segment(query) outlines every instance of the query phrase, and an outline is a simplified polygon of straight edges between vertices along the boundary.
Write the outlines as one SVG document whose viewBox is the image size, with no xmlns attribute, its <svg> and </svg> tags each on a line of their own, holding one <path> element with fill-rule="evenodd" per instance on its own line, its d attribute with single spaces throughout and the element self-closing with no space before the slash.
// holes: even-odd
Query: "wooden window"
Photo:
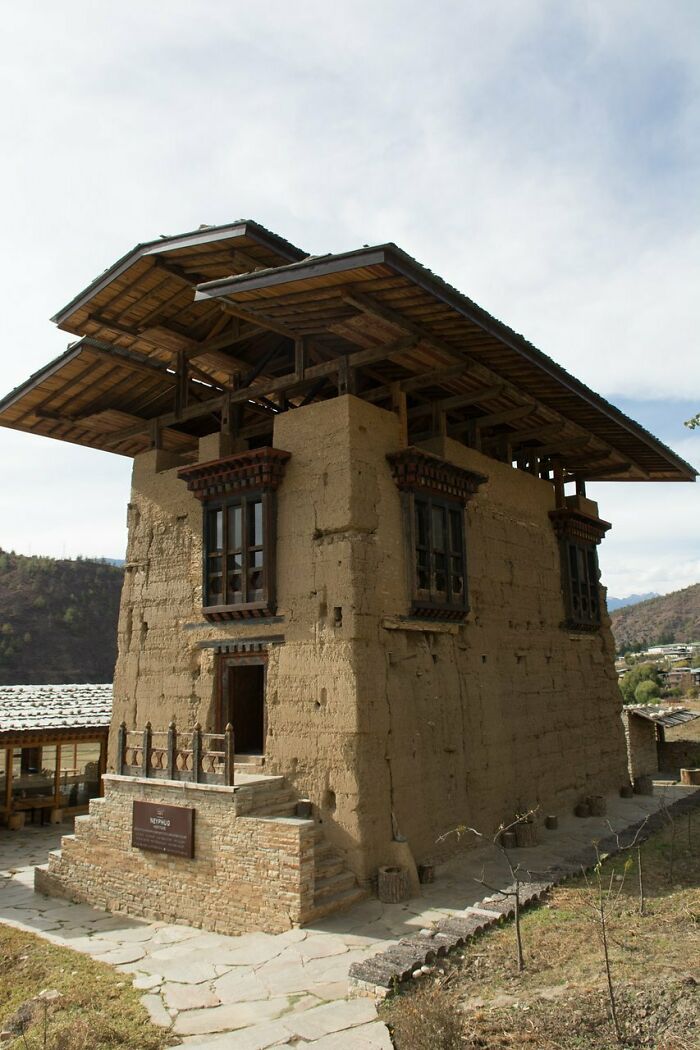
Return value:
<svg viewBox="0 0 700 1050">
<path fill-rule="evenodd" d="M 591 631 L 598 629 L 601 623 L 601 611 L 599 591 L 599 569 L 597 547 L 610 527 L 609 523 L 578 508 L 575 504 L 576 497 L 569 497 L 565 505 L 550 512 L 549 516 L 559 541 L 561 568 L 561 578 L 566 616 L 561 625 L 564 629 Z"/>
<path fill-rule="evenodd" d="M 413 565 L 414 569 L 413 590 L 413 611 L 434 613 L 446 610 L 461 612 L 467 611 L 466 560 L 464 538 L 464 507 L 459 503 L 420 494 L 409 494 L 408 499 L 412 507 Z"/>
<path fill-rule="evenodd" d="M 601 624 L 599 593 L 599 571 L 597 551 L 595 544 L 586 544 L 564 540 L 563 560 L 563 567 L 565 578 L 565 591 L 567 599 L 568 625 L 574 627 L 595 628 Z"/>
<path fill-rule="evenodd" d="M 415 447 L 409 447 L 387 455 L 393 478 L 402 494 L 408 547 L 411 615 L 436 619 L 461 620 L 469 610 L 465 540 L 465 504 L 488 479 L 483 475 L 462 468 Z"/>
<path fill-rule="evenodd" d="M 189 489 L 203 504 L 203 615 L 210 621 L 260 617 L 275 614 L 275 535 L 276 493 L 291 453 L 278 449 L 265 447 L 241 452 L 227 458 L 181 468 L 178 473 Z"/>
<path fill-rule="evenodd" d="M 274 558 L 273 541 L 274 526 L 273 515 L 274 493 L 246 493 L 215 502 L 206 503 L 204 507 L 204 613 L 214 618 L 231 618 L 257 612 L 261 614 L 273 611 L 273 589 L 272 566 Z"/>
</svg>

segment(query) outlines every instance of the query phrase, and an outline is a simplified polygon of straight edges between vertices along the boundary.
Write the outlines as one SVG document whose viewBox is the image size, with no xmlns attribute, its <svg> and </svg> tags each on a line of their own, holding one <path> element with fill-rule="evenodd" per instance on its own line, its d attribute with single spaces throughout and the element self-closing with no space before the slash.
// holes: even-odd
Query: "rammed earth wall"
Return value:
<svg viewBox="0 0 700 1050">
<path fill-rule="evenodd" d="M 612 639 L 606 614 L 601 630 L 583 634 L 565 630 L 558 545 L 548 515 L 555 505 L 552 485 L 447 439 L 424 446 L 445 459 L 489 477 L 467 506 L 467 556 L 471 610 L 464 625 L 405 620 L 410 610 L 407 556 L 399 497 L 385 455 L 400 448 L 397 416 L 349 395 L 278 415 L 273 444 L 292 453 L 277 495 L 277 615 L 276 620 L 210 624 L 202 619 L 202 508 L 177 475 L 177 461 L 155 451 L 136 458 L 129 518 L 129 551 L 119 630 L 119 652 L 114 691 L 114 722 L 163 730 L 173 718 L 183 730 L 197 721 L 213 730 L 216 704 L 215 644 L 262 638 L 268 653 L 266 771 L 283 774 L 300 795 L 310 797 L 329 837 L 361 879 L 370 879 L 379 864 L 393 862 L 396 824 L 419 862 L 435 855 L 438 836 L 464 822 L 488 831 L 518 810 L 540 805 L 542 812 L 565 812 L 584 794 L 614 791 L 628 778 Z M 226 453 L 215 436 L 201 442 L 200 460 L 210 460 Z"/>
<path fill-rule="evenodd" d="M 112 911 L 169 922 L 178 922 L 230 934 L 261 930 L 279 933 L 306 920 L 313 908 L 315 831 L 313 821 L 246 816 L 250 800 L 247 790 L 106 776 L 104 798 L 91 800 L 90 815 L 76 819 L 76 835 L 63 838 L 61 854 L 50 856 L 48 870 L 36 869 L 35 886 L 41 892 L 87 902 Z M 133 801 L 195 807 L 195 854 L 192 860 L 131 847 Z"/>
</svg>

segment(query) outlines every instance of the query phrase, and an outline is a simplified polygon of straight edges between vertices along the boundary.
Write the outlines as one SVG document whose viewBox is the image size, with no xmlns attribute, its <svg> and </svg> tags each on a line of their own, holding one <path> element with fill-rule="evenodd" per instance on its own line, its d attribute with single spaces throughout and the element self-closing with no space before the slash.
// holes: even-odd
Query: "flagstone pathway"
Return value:
<svg viewBox="0 0 700 1050">
<path fill-rule="evenodd" d="M 390 1036 L 370 999 L 348 997 L 348 972 L 352 963 L 377 953 L 400 939 L 477 903 L 487 892 L 477 880 L 483 878 L 491 885 L 509 881 L 507 870 L 493 849 L 474 849 L 437 868 L 435 882 L 423 887 L 423 897 L 401 904 L 383 904 L 376 900 L 363 901 L 346 914 L 329 917 L 310 927 L 277 934 L 254 933 L 236 937 L 210 933 L 184 926 L 134 920 L 33 893 L 34 865 L 45 863 L 47 854 L 70 829 L 66 825 L 50 828 L 28 827 L 17 833 L 0 828 L 0 921 L 36 933 L 57 944 L 80 951 L 130 974 L 154 1023 L 170 1028 L 184 1046 L 210 1050 L 264 1050 L 286 1047 L 310 1047 L 321 1050 L 391 1050 Z M 609 831 L 604 818 L 579 819 L 564 817 L 557 832 L 542 832 L 540 846 L 516 852 L 524 868 L 541 872 Z M 610 799 L 607 819 L 616 830 L 658 809 L 663 796 L 670 802 L 688 789 L 669 787 L 654 797 L 637 796 L 630 800 Z"/>
</svg>

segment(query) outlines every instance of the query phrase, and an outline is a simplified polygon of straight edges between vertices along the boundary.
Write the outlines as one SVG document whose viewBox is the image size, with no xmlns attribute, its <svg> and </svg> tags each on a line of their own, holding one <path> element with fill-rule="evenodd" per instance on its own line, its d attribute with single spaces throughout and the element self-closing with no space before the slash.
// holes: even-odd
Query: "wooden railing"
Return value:
<svg viewBox="0 0 700 1050">
<path fill-rule="evenodd" d="M 118 730 L 117 772 L 123 775 L 234 786 L 234 738 L 232 725 L 228 724 L 223 734 L 203 733 L 198 723 L 189 733 L 178 733 L 175 723 L 171 723 L 166 731 L 153 731 L 149 721 L 143 730 L 129 730 L 123 721 Z"/>
</svg>

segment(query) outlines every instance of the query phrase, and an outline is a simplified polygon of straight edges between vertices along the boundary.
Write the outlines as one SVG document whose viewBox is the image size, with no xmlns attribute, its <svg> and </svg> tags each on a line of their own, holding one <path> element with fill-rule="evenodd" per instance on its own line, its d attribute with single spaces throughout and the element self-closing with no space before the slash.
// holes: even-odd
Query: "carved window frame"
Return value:
<svg viewBox="0 0 700 1050">
<path fill-rule="evenodd" d="M 276 492 L 281 482 L 290 453 L 278 449 L 266 448 L 250 450 L 219 460 L 182 468 L 178 474 L 202 504 L 202 548 L 203 616 L 211 622 L 269 617 L 276 614 Z M 236 568 L 230 561 L 240 555 L 241 601 L 231 601 L 231 580 Z M 230 539 L 230 514 L 239 508 L 241 523 L 241 542 L 236 545 Z M 221 543 L 213 548 L 210 526 L 213 514 L 221 513 Z M 258 522 L 254 522 L 254 542 L 250 541 L 250 516 L 257 504 L 261 507 L 260 518 L 261 536 L 256 535 Z M 222 579 L 221 592 L 212 593 L 211 582 L 220 575 Z M 253 588 L 251 581 L 255 573 L 261 573 L 260 586 Z M 262 553 L 262 566 L 254 565 L 256 552 Z M 212 566 L 220 559 L 219 574 Z"/>
<path fill-rule="evenodd" d="M 597 548 L 611 525 L 601 519 L 592 517 L 570 508 L 563 507 L 549 513 L 559 542 L 562 592 L 564 597 L 566 617 L 561 627 L 573 631 L 597 631 L 602 626 L 602 605 L 600 597 L 600 573 Z"/>
<path fill-rule="evenodd" d="M 468 567 L 466 545 L 467 533 L 465 507 L 468 500 L 487 479 L 484 475 L 466 470 L 413 446 L 387 456 L 394 479 L 401 493 L 407 553 L 408 583 L 410 598 L 410 615 L 418 619 L 451 620 L 464 620 L 469 611 Z M 435 515 L 442 516 L 443 543 L 436 542 Z M 428 520 L 422 531 L 417 517 L 423 507 Z M 462 582 L 461 592 L 456 595 L 453 581 L 460 575 Z M 459 521 L 459 537 L 454 536 L 452 524 Z M 445 576 L 445 587 L 439 586 L 441 574 Z M 438 558 L 444 558 L 444 564 L 440 565 Z"/>
</svg>

